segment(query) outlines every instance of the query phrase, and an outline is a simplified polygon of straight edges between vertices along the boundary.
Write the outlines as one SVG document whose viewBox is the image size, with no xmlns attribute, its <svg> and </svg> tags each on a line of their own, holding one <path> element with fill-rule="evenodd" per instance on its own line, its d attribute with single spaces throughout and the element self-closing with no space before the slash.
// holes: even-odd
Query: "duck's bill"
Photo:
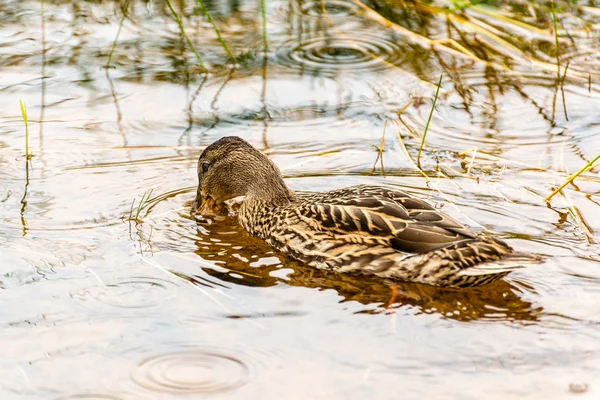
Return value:
<svg viewBox="0 0 600 400">
<path fill-rule="evenodd" d="M 194 206 L 196 214 L 205 216 L 218 215 L 216 204 L 213 199 L 209 197 L 210 198 L 201 198 L 200 201 L 196 200 Z"/>
</svg>

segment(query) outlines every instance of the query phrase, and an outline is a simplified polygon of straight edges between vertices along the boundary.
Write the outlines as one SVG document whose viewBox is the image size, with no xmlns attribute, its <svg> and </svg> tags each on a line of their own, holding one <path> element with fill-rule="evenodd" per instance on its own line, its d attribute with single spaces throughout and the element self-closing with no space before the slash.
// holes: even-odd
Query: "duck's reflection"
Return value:
<svg viewBox="0 0 600 400">
<path fill-rule="evenodd" d="M 354 301 L 370 306 L 363 311 L 367 313 L 380 313 L 404 307 L 417 308 L 420 312 L 429 314 L 436 313 L 448 318 L 464 321 L 478 320 L 482 319 L 504 321 L 537 321 L 542 309 L 520 298 L 522 290 L 509 282 L 501 281 L 482 287 L 462 289 L 446 289 L 419 284 L 390 281 L 375 277 L 333 273 L 309 267 L 290 259 L 275 251 L 266 244 L 250 235 L 238 225 L 235 217 L 219 217 L 218 220 L 198 222 L 196 249 L 198 256 L 211 261 L 216 261 L 223 269 L 204 268 L 204 272 L 212 277 L 211 281 L 256 287 L 267 287 L 282 283 L 293 286 L 321 289 L 333 289 L 347 301 Z M 205 284 L 206 279 L 199 276 L 189 276 L 189 280 L 197 284 Z M 284 274 L 279 271 L 282 267 L 292 271 Z"/>
</svg>

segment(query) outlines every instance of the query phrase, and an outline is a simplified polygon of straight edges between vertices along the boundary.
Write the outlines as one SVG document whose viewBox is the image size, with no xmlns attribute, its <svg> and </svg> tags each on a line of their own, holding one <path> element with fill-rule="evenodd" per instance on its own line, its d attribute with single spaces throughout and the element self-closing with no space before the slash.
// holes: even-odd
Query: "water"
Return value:
<svg viewBox="0 0 600 400">
<path fill-rule="evenodd" d="M 174 399 L 212 396 L 220 398 L 394 398 L 417 399 L 598 398 L 600 391 L 600 237 L 598 168 L 591 170 L 547 204 L 542 198 L 599 152 L 598 34 L 582 30 L 583 21 L 598 25 L 600 15 L 594 7 L 567 10 L 558 17 L 576 45 L 561 31 L 562 63 L 570 62 L 563 95 L 554 69 L 553 39 L 544 9 L 509 3 L 512 15 L 532 26 L 526 29 L 478 9 L 466 10 L 473 26 L 429 12 L 423 3 L 403 2 L 359 2 L 333 1 L 268 1 L 266 57 L 258 1 L 206 2 L 233 54 L 241 56 L 234 71 L 207 21 L 188 4 L 173 1 L 176 11 L 185 10 L 184 25 L 212 73 L 204 76 L 163 3 L 132 1 L 109 70 L 105 66 L 122 15 L 117 2 L 45 2 L 43 25 L 40 1 L 13 1 L 0 4 L 0 294 L 0 398 L 7 399 Z M 322 191 L 360 183 L 390 185 L 423 197 L 476 230 L 494 232 L 518 249 L 546 255 L 546 263 L 516 272 L 492 286 L 458 291 L 329 274 L 293 262 L 247 234 L 231 219 L 208 221 L 190 218 L 197 158 L 205 146 L 225 135 L 240 135 L 268 154 L 280 167 L 293 190 Z M 421 161 L 427 179 L 415 167 L 416 155 L 440 73 L 444 79 Z M 452 38 L 480 57 L 473 33 L 493 54 L 490 66 L 459 54 L 455 47 L 429 41 Z M 24 158 L 25 135 L 18 100 L 25 102 L 29 114 L 31 163 Z M 137 222 L 129 219 L 144 193 L 153 191 Z M 487 32 L 495 32 L 510 44 L 498 45 Z M 386 27 L 375 15 L 382 15 L 398 25 Z M 377 158 L 385 125 L 384 152 Z"/>
</svg>

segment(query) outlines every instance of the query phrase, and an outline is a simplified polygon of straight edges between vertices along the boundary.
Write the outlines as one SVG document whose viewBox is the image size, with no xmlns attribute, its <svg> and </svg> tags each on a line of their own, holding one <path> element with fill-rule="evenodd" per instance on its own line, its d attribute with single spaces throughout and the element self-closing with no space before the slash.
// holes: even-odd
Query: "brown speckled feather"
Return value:
<svg viewBox="0 0 600 400">
<path fill-rule="evenodd" d="M 312 266 L 333 271 L 378 275 L 385 278 L 418 282 L 439 286 L 460 287 L 485 284 L 501 278 L 524 263 L 537 261 L 533 256 L 516 253 L 504 242 L 487 235 L 475 233 L 426 202 L 399 190 L 375 186 L 358 186 L 317 194 L 296 194 L 288 189 L 276 165 L 246 141 L 238 137 L 223 137 L 204 149 L 198 161 L 198 186 L 194 208 L 202 213 L 221 206 L 225 201 L 240 196 L 244 196 L 239 212 L 239 221 L 248 232 L 264 240 L 277 249 Z"/>
<path fill-rule="evenodd" d="M 474 238 L 475 234 L 447 215 L 440 212 L 423 200 L 417 199 L 401 191 L 371 186 L 358 186 L 325 193 L 301 197 L 302 203 L 296 208 L 296 212 L 317 222 L 323 230 L 329 230 L 340 235 L 353 232 L 366 236 L 386 237 L 389 241 L 389 245 L 396 250 L 406 253 L 422 253 L 467 239 Z"/>
<path fill-rule="evenodd" d="M 296 201 L 284 206 L 271 208 L 260 201 L 246 201 L 240 211 L 240 222 L 251 233 L 265 240 L 273 246 L 293 257 L 317 267 L 342 272 L 367 273 L 389 278 L 427 283 L 432 285 L 461 287 L 485 284 L 501 278 L 520 265 L 513 263 L 510 256 L 513 251 L 506 243 L 488 236 L 478 235 L 424 201 L 413 197 L 402 191 L 374 186 L 356 186 L 330 192 L 296 196 Z M 485 263 L 491 263 L 490 272 L 486 273 Z M 506 264 L 497 263 L 505 258 Z"/>
</svg>

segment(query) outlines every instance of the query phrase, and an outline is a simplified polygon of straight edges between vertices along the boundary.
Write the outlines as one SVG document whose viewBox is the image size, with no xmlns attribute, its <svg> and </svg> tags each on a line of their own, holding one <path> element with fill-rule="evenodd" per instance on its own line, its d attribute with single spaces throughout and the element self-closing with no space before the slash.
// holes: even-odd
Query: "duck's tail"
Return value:
<svg viewBox="0 0 600 400">
<path fill-rule="evenodd" d="M 461 276 L 477 276 L 503 274 L 505 275 L 515 270 L 523 268 L 531 264 L 538 264 L 542 262 L 542 257 L 525 253 L 516 252 L 514 253 L 510 253 L 502 257 L 501 259 L 480 264 L 466 268 L 457 273 Z"/>
<path fill-rule="evenodd" d="M 406 273 L 408 280 L 425 283 L 430 285 L 460 288 L 485 285 L 497 281 L 513 271 L 542 261 L 541 257 L 524 253 L 516 252 L 506 243 L 498 239 L 487 236 L 481 235 L 473 239 L 453 244 L 453 245 L 414 256 L 408 258 L 402 262 L 410 272 Z M 398 274 L 399 279 L 403 277 Z"/>
</svg>

